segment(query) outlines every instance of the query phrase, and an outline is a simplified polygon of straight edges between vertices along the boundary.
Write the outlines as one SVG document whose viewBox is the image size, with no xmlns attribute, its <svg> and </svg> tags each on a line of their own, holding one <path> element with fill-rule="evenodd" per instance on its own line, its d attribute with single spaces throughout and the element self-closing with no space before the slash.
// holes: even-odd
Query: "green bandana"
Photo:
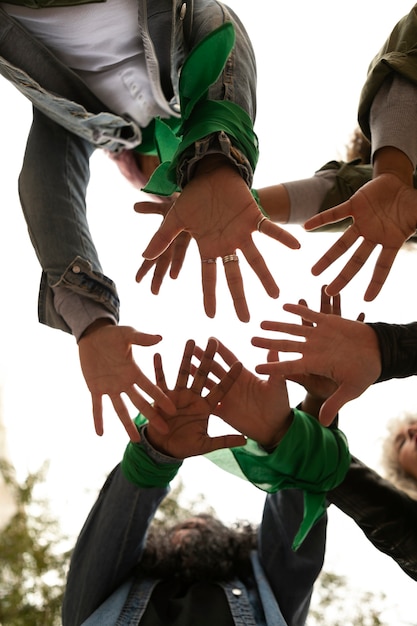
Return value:
<svg viewBox="0 0 417 626">
<path fill-rule="evenodd" d="M 337 429 L 329 429 L 322 426 L 316 419 L 301 411 L 293 408 L 294 418 L 292 424 L 285 436 L 272 453 L 266 453 L 255 441 L 248 439 L 246 446 L 215 451 L 204 456 L 228 472 L 251 482 L 257 487 L 269 493 L 273 493 L 279 490 L 292 488 L 301 489 L 304 493 L 304 517 L 293 543 L 294 551 L 299 547 L 316 521 L 323 515 L 326 509 L 326 492 L 334 488 L 342 482 L 350 465 L 350 455 L 344 434 Z"/>
<path fill-rule="evenodd" d="M 150 488 L 155 487 L 162 488 L 167 486 L 176 475 L 183 461 L 168 463 L 159 463 L 150 458 L 145 448 L 141 442 L 137 443 L 129 442 L 126 448 L 121 464 L 121 468 L 124 475 L 130 482 L 141 488 Z M 138 429 L 149 421 L 140 413 L 134 421 Z"/>
<path fill-rule="evenodd" d="M 223 69 L 235 43 L 235 31 L 231 22 L 226 22 L 203 39 L 190 53 L 184 63 L 179 82 L 179 89 L 181 116 L 181 125 L 177 130 L 159 118 L 155 120 L 155 142 L 161 164 L 154 172 L 144 189 L 150 193 L 169 196 L 180 190 L 177 185 L 176 173 L 179 160 L 184 151 L 198 140 L 213 133 L 223 131 L 234 140 L 234 145 L 245 154 L 254 170 L 258 159 L 258 141 L 253 129 L 252 121 L 248 115 L 241 107 L 230 101 L 214 101 L 208 99 L 208 91 L 210 86 L 215 83 Z"/>
</svg>

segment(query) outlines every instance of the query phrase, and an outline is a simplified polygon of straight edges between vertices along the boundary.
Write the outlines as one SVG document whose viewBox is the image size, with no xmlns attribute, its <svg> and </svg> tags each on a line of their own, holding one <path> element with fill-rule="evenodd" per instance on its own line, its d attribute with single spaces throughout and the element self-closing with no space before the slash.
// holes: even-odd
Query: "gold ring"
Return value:
<svg viewBox="0 0 417 626">
<path fill-rule="evenodd" d="M 216 263 L 216 258 L 209 258 L 205 259 L 203 258 L 201 259 L 202 263 L 206 263 L 211 264 Z"/>
<path fill-rule="evenodd" d="M 264 221 L 269 219 L 265 216 L 262 216 L 257 223 L 257 227 L 256 225 L 258 231 L 261 232 L 261 226 Z"/>
<path fill-rule="evenodd" d="M 223 260 L 223 264 L 225 264 L 229 262 L 239 262 L 239 259 L 237 255 L 235 254 L 229 254 L 231 255 L 227 255 L 221 260 Z"/>
</svg>

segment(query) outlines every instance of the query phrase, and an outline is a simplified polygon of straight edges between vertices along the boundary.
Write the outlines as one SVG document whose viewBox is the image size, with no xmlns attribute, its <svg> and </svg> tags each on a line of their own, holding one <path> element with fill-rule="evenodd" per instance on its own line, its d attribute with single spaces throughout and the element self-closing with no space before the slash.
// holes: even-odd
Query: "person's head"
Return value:
<svg viewBox="0 0 417 626">
<path fill-rule="evenodd" d="M 391 481 L 395 486 L 404 491 L 412 498 L 417 499 L 417 415 L 408 415 L 391 421 L 388 425 L 388 435 L 384 442 L 383 447 L 382 463 L 384 468 L 387 479 Z"/>
<path fill-rule="evenodd" d="M 186 520 L 168 527 L 150 528 L 145 548 L 136 573 L 166 580 L 173 578 L 186 582 L 230 580 L 236 576 L 246 577 L 250 572 L 249 552 L 257 546 L 257 532 L 251 524 L 236 524 L 229 528 L 219 520 L 208 514 L 200 514 Z"/>
</svg>

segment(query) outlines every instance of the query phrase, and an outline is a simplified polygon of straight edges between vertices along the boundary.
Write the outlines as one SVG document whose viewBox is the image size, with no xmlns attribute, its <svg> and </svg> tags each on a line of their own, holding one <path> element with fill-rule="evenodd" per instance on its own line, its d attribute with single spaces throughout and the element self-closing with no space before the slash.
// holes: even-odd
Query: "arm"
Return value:
<svg viewBox="0 0 417 626">
<path fill-rule="evenodd" d="M 186 60 L 181 74 L 180 89 L 182 118 L 181 141 L 173 155 L 162 163 L 163 182 L 170 179 L 182 189 L 180 195 L 167 213 L 162 225 L 150 242 L 143 254 L 147 261 L 155 260 L 167 249 L 176 237 L 185 231 L 196 239 L 202 260 L 202 281 L 205 311 L 212 318 L 216 310 L 215 284 L 216 280 L 216 258 L 234 255 L 239 248 L 271 297 L 278 297 L 279 290 L 262 256 L 254 244 L 252 236 L 262 215 L 250 191 L 250 187 L 258 153 L 257 140 L 253 130 L 255 110 L 255 67 L 252 48 L 245 32 L 234 16 L 223 8 L 213 8 L 213 4 L 205 2 L 196 13 L 193 43 L 197 43 Z M 227 262 L 225 272 L 238 317 L 243 321 L 249 321 L 249 312 L 238 262 Z M 261 228 L 263 233 L 293 248 L 299 248 L 298 240 L 275 224 L 269 222 Z M 157 171 L 147 187 L 148 192 L 158 193 L 158 184 L 162 181 Z M 208 9 L 213 11 L 213 19 L 207 20 Z M 136 210 L 144 213 L 144 205 L 137 205 Z M 195 85 L 195 73 L 200 75 L 199 83 Z M 216 77 L 215 67 L 220 67 L 220 76 Z M 215 24 L 221 24 L 217 31 L 213 32 Z M 137 278 L 144 277 L 142 268 Z M 202 34 L 207 35 L 206 39 L 201 39 Z M 229 28 L 231 22 L 235 29 Z"/>
<path fill-rule="evenodd" d="M 357 191 L 347 202 L 307 220 L 305 227 L 309 230 L 328 224 L 351 218 L 353 222 L 341 237 L 319 260 L 312 268 L 313 275 L 320 274 L 362 237 L 362 242 L 338 276 L 328 285 L 328 294 L 337 294 L 358 272 L 378 244 L 382 246 L 371 281 L 365 294 L 365 300 L 372 300 L 377 296 L 385 281 L 400 247 L 415 233 L 417 225 L 417 213 L 416 206 L 417 192 L 414 188 L 413 174 L 417 161 L 417 84 L 395 75 L 388 76 L 375 95 L 370 112 L 370 126 L 372 134 L 373 166 L 373 179 Z"/>
<path fill-rule="evenodd" d="M 108 478 L 81 532 L 72 556 L 63 609 L 64 624 L 72 626 L 80 624 L 114 592 L 132 573 L 140 558 L 149 525 L 159 504 L 168 491 L 169 484 L 176 474 L 184 458 L 196 455 L 230 445 L 243 445 L 244 439 L 240 434 L 210 438 L 207 433 L 207 424 L 212 408 L 220 401 L 233 384 L 241 369 L 240 363 L 235 363 L 205 397 L 201 396 L 207 374 L 206 366 L 217 346 L 212 339 L 203 355 L 200 367 L 196 369 L 188 387 L 194 343 L 187 341 L 174 390 L 168 390 L 159 355 L 154 359 L 158 382 L 176 405 L 175 415 L 163 415 L 167 420 L 167 431 L 164 436 L 140 414 L 135 422 L 142 438 L 139 443 L 128 443 L 121 466 L 117 467 Z"/>
<path fill-rule="evenodd" d="M 328 500 L 353 519 L 377 549 L 392 557 L 405 572 L 410 577 L 417 581 L 417 560 L 415 556 L 417 552 L 417 503 L 380 476 L 357 459 L 353 458 L 350 467 L 344 480 L 338 487 L 327 494 Z"/>
</svg>

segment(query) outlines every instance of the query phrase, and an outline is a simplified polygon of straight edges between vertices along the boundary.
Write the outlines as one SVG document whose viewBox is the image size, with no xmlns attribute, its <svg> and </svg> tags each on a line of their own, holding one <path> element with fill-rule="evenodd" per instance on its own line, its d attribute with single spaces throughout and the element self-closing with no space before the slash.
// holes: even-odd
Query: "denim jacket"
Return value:
<svg viewBox="0 0 417 626">
<path fill-rule="evenodd" d="M 107 479 L 81 531 L 72 555 L 63 606 L 63 626 L 122 626 L 139 623 L 156 582 L 149 579 L 133 582 L 132 574 L 140 560 L 149 525 L 159 505 L 168 492 L 170 487 L 139 488 L 127 480 L 118 465 Z M 327 520 L 325 515 L 316 523 L 299 549 L 295 553 L 291 546 L 303 515 L 303 497 L 300 491 L 291 489 L 267 495 L 258 538 L 258 551 L 252 555 L 252 567 L 256 588 L 246 588 L 238 579 L 222 585 L 236 626 L 301 626 L 305 624 L 314 582 L 323 564 Z M 143 435 L 140 444 L 157 463 L 164 462 L 163 456 L 152 450 Z M 165 457 L 165 462 L 172 462 L 173 458 Z M 134 593 L 130 593 L 132 585 L 136 585 Z"/>
<path fill-rule="evenodd" d="M 115 284 L 104 275 L 88 226 L 85 199 L 89 176 L 89 159 L 96 146 L 114 152 L 135 147 L 141 143 L 141 130 L 132 120 L 123 118 L 108 111 L 75 74 L 56 59 L 48 49 L 37 41 L 0 8 L 0 73 L 13 83 L 34 105 L 33 123 L 29 136 L 19 183 L 19 193 L 30 236 L 43 271 L 39 301 L 39 318 L 42 323 L 71 332 L 65 320 L 54 308 L 53 287 L 63 286 L 98 303 L 106 314 L 118 319 L 119 303 Z M 138 29 L 144 45 L 148 71 L 155 97 L 171 116 L 179 116 L 178 79 L 181 67 L 189 51 L 210 32 L 226 21 L 232 21 L 236 34 L 236 43 L 223 71 L 209 91 L 209 98 L 216 100 L 230 100 L 242 107 L 253 121 L 256 107 L 256 68 L 253 50 L 247 34 L 236 15 L 228 8 L 215 0 L 138 0 Z M 221 152 L 234 161 L 240 172 L 245 169 L 247 181 L 250 185 L 253 174 L 245 156 L 225 146 L 225 142 L 203 139 L 195 145 L 195 155 L 188 156 L 190 163 L 201 158 L 209 151 Z M 182 166 L 183 176 L 182 184 L 186 182 L 187 167 Z M 162 86 L 171 85 L 170 94 L 166 95 Z"/>
</svg>

